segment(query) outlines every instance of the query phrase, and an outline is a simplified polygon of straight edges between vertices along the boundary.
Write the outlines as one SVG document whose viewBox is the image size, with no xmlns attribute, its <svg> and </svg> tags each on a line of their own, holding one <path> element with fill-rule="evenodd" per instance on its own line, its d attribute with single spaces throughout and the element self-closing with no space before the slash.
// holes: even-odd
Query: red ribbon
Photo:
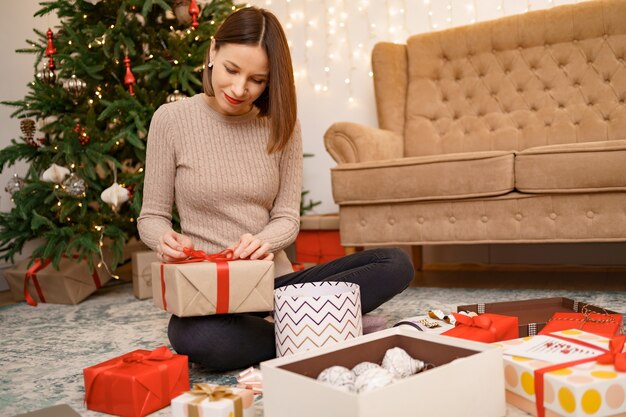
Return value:
<svg viewBox="0 0 626 417">
<path fill-rule="evenodd" d="M 598 360 L 606 354 L 602 354 L 602 355 L 553 365 L 538 369 L 534 371 L 534 383 L 536 402 L 537 417 L 545 417 L 544 394 L 544 375 L 545 373 L 554 371 L 568 367 Z M 607 350 L 595 345 L 579 340 L 569 338 L 553 334 L 549 334 L 549 336 L 590 348 L 604 352 L 608 352 Z"/>
<path fill-rule="evenodd" d="M 230 249 L 226 249 L 214 254 L 209 254 L 200 250 L 194 250 L 184 247 L 183 252 L 189 257 L 185 260 L 167 262 L 171 264 L 179 264 L 201 262 L 208 261 L 216 264 L 217 274 L 216 314 L 226 314 L 229 310 L 229 302 L 230 282 L 228 261 L 232 260 L 234 252 Z M 161 281 L 162 297 L 164 310 L 167 306 L 165 295 L 164 262 L 161 265 Z"/>
<path fill-rule="evenodd" d="M 492 324 L 492 320 L 490 318 L 479 315 L 472 317 L 463 314 L 453 313 L 452 314 L 456 320 L 455 326 L 461 325 L 465 325 L 473 327 L 476 327 L 484 329 L 489 330 Z"/>
<path fill-rule="evenodd" d="M 610 364 L 614 365 L 615 369 L 620 372 L 626 372 L 626 352 L 623 352 L 624 346 L 626 342 L 626 336 L 619 336 L 611 339 L 609 343 L 609 351 L 603 355 L 597 358 L 597 362 L 601 364 L 610 365 Z"/>
</svg>

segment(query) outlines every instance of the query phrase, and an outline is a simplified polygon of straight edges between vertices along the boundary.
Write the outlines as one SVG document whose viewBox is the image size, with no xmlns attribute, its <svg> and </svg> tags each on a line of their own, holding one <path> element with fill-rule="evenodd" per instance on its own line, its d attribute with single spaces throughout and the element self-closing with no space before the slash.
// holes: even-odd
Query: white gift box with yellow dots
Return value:
<svg viewBox="0 0 626 417">
<path fill-rule="evenodd" d="M 544 373 L 544 404 L 546 417 L 570 416 L 575 417 L 626 417 L 626 372 L 617 372 L 613 365 L 602 365 L 593 361 Z M 505 385 L 507 402 L 536 416 L 534 371 L 552 365 L 547 362 L 504 354 Z M 598 345 L 608 349 L 609 338 L 573 329 L 556 332 L 553 334 Z M 496 343 L 500 346 L 508 347 L 529 342 L 533 337 L 527 337 Z"/>
</svg>

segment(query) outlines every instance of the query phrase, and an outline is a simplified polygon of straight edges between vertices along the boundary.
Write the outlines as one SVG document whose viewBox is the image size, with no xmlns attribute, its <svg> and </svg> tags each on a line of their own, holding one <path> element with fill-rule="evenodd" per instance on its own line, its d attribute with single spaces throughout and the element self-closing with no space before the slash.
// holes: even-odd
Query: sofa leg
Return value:
<svg viewBox="0 0 626 417">
<path fill-rule="evenodd" d="M 415 271 L 422 271 L 423 267 L 422 254 L 422 246 L 411 245 L 411 252 L 413 264 Z"/>
</svg>

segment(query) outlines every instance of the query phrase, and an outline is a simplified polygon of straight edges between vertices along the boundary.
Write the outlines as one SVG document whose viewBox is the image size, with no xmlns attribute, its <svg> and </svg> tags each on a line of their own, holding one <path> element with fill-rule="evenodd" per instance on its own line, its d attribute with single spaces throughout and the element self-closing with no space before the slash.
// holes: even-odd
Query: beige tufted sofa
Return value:
<svg viewBox="0 0 626 417">
<path fill-rule="evenodd" d="M 626 0 L 595 0 L 408 38 L 407 44 L 377 43 L 372 54 L 379 129 L 346 122 L 334 123 L 325 134 L 325 146 L 337 163 L 331 174 L 334 199 L 339 206 L 341 239 L 344 246 L 460 244 L 535 242 L 603 242 L 626 241 L 626 23 Z"/>
</svg>

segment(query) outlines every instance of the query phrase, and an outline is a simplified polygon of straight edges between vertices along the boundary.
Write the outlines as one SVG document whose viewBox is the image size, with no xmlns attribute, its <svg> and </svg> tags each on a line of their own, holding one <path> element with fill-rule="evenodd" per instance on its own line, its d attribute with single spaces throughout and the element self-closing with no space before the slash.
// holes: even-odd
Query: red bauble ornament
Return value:
<svg viewBox="0 0 626 417">
<path fill-rule="evenodd" d="M 136 81 L 134 76 L 131 71 L 130 64 L 130 59 L 127 55 L 124 59 L 124 63 L 126 68 L 126 72 L 124 80 L 124 84 L 128 87 L 130 95 L 133 96 L 135 95 L 133 89 L 133 85 L 134 85 Z"/>
<path fill-rule="evenodd" d="M 198 20 L 198 16 L 200 11 L 196 2 L 196 0 L 191 0 L 190 2 L 189 9 L 189 13 L 192 19 L 192 23 L 191 24 L 194 30 L 195 29 L 199 26 Z"/>
<path fill-rule="evenodd" d="M 57 51 L 53 43 L 53 33 L 50 27 L 46 33 L 47 37 L 47 47 L 45 51 L 45 56 L 49 58 L 48 67 L 51 71 L 55 69 L 55 64 L 53 59 L 53 55 L 56 54 Z"/>
</svg>

